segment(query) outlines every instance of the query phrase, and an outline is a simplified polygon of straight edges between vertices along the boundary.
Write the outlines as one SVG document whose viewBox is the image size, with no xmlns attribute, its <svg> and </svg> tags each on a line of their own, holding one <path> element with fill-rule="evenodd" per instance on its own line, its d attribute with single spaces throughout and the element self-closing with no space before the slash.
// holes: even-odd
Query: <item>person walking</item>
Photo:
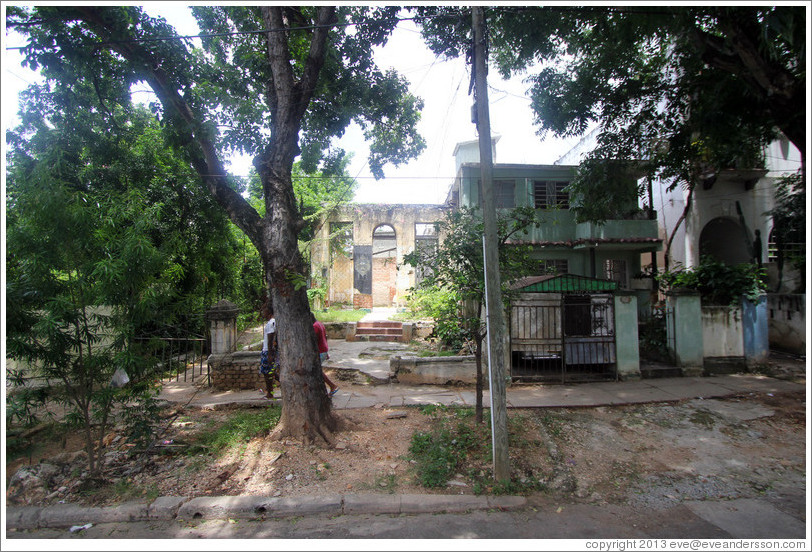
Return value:
<svg viewBox="0 0 812 552">
<path fill-rule="evenodd" d="M 323 323 L 315 318 L 315 317 L 311 311 L 311 318 L 316 338 L 320 361 L 321 366 L 329 357 L 328 351 L 329 349 L 326 333 L 326 329 Z M 322 373 L 324 381 L 329 388 L 328 396 L 330 397 L 334 396 L 338 389 L 334 382 L 326 375 L 322 368 Z"/>
<path fill-rule="evenodd" d="M 261 316 L 266 322 L 263 328 L 263 345 L 261 354 L 259 371 L 263 375 L 266 388 L 264 392 L 265 398 L 270 400 L 274 399 L 274 380 L 278 378 L 279 362 L 279 353 L 274 314 L 270 302 L 266 300 L 261 310 Z"/>
</svg>

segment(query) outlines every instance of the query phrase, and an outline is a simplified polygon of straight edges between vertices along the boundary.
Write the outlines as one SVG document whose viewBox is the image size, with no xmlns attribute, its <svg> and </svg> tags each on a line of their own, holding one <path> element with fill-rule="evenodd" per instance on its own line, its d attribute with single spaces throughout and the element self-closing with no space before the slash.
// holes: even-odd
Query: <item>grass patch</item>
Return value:
<svg viewBox="0 0 812 552">
<path fill-rule="evenodd" d="M 318 320 L 324 323 L 336 323 L 357 322 L 369 312 L 367 310 L 357 309 L 326 309 L 328 310 L 315 311 L 314 314 Z"/>
<path fill-rule="evenodd" d="M 425 405 L 419 410 L 433 419 L 429 431 L 416 432 L 412 437 L 407 458 L 413 462 L 413 472 L 417 482 L 425 488 L 445 488 L 451 479 L 462 480 L 477 494 L 487 493 L 500 494 L 520 494 L 542 489 L 537 478 L 515 477 L 508 481 L 495 483 L 492 479 L 492 454 L 490 417 L 486 411 L 483 424 L 475 424 L 474 408 L 468 407 L 453 407 L 438 405 Z M 508 419 L 511 455 L 537 454 L 538 440 L 525 438 L 522 427 L 527 425 L 527 418 Z M 519 474 L 522 470 L 517 467 L 514 473 Z"/>
<path fill-rule="evenodd" d="M 267 408 L 244 410 L 238 412 L 231 416 L 223 423 L 217 426 L 210 426 L 193 436 L 190 447 L 186 450 L 188 454 L 213 453 L 218 455 L 223 454 L 237 447 L 242 447 L 255 437 L 269 433 L 278 422 L 281 414 L 281 405 L 269 405 Z"/>
</svg>

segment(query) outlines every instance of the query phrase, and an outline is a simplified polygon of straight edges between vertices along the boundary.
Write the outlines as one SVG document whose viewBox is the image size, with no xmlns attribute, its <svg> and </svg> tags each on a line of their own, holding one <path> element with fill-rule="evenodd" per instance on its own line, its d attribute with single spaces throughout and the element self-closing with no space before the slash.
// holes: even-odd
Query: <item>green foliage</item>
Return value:
<svg viewBox="0 0 812 552">
<path fill-rule="evenodd" d="M 743 296 L 752 301 L 756 300 L 766 291 L 766 271 L 753 264 L 743 264 L 732 266 L 725 264 L 710 257 L 703 257 L 699 266 L 694 268 L 663 272 L 657 277 L 663 291 L 681 288 L 694 290 L 700 293 L 703 302 L 710 305 L 736 305 Z"/>
<path fill-rule="evenodd" d="M 445 418 L 439 418 L 436 427 L 429 432 L 418 432 L 414 434 L 408 451 L 416 462 L 415 467 L 420 484 L 429 488 L 436 488 L 445 487 L 449 479 L 459 471 L 465 460 L 471 453 L 481 453 L 481 443 L 488 441 L 487 430 L 482 426 L 466 423 L 461 421 L 454 425 Z"/>
<path fill-rule="evenodd" d="M 624 6 L 553 6 L 493 7 L 486 10 L 490 56 L 504 78 L 528 71 L 529 95 L 540 135 L 580 136 L 594 131 L 595 149 L 587 155 L 572 189 L 585 199 L 576 209 L 581 220 L 603 221 L 629 208 L 629 191 L 614 174 L 616 161 L 633 163 L 639 174 L 673 180 L 673 185 L 695 186 L 701 176 L 729 168 L 757 168 L 763 166 L 762 147 L 776 138 L 778 128 L 804 153 L 806 145 L 805 107 L 806 25 L 802 6 L 660 6 L 641 9 Z M 452 58 L 467 53 L 471 34 L 469 7 L 416 7 L 423 34 L 434 53 Z"/>
<path fill-rule="evenodd" d="M 351 309 L 329 308 L 330 309 L 315 311 L 313 313 L 317 319 L 325 323 L 334 323 L 357 322 L 369 312 L 361 309 Z"/>
<path fill-rule="evenodd" d="M 132 397 L 131 401 L 123 400 L 124 433 L 129 443 L 135 444 L 135 452 L 143 451 L 152 445 L 157 436 L 163 421 L 162 412 L 163 408 L 157 398 L 159 390 L 147 381 L 139 385 L 127 390 Z"/>
<path fill-rule="evenodd" d="M 805 180 L 803 172 L 799 170 L 795 173 L 781 177 L 776 184 L 776 205 L 768 214 L 772 216 L 773 222 L 772 238 L 778 249 L 777 253 L 783 261 L 787 261 L 803 273 L 806 265 L 804 247 L 797 247 L 806 243 L 806 205 Z"/>
<path fill-rule="evenodd" d="M 482 245 L 483 225 L 478 209 L 462 208 L 447 213 L 437 227 L 441 240 L 438 247 L 418 249 L 404 256 L 404 262 L 422 270 L 427 276 L 417 285 L 420 290 L 433 290 L 425 296 L 417 295 L 418 307 L 430 312 L 435 322 L 435 333 L 449 345 L 456 346 L 463 342 L 472 343 L 481 342 L 486 330 L 481 317 L 485 291 L 484 266 Z M 500 272 L 504 299 L 507 304 L 511 296 L 509 285 L 513 280 L 531 273 L 533 266 L 529 256 L 529 247 L 506 244 L 510 239 L 521 237 L 526 230 L 536 223 L 536 211 L 529 208 L 518 208 L 513 210 L 499 213 L 497 222 L 498 232 Z"/>
<path fill-rule="evenodd" d="M 230 417 L 220 426 L 202 432 L 196 435 L 194 441 L 186 452 L 191 455 L 201 453 L 221 455 L 237 447 L 241 447 L 255 437 L 269 433 L 277 424 L 281 415 L 281 408 L 277 405 L 271 405 L 267 408 L 245 411 L 241 411 Z"/>
<path fill-rule="evenodd" d="M 521 494 L 536 491 L 541 488 L 538 479 L 533 477 L 496 482 L 489 476 L 491 470 L 484 467 L 492 461 L 492 454 L 489 424 L 476 424 L 474 409 L 450 407 L 442 405 L 423 405 L 419 410 L 433 419 L 429 431 L 413 433 L 409 448 L 409 458 L 414 461 L 413 467 L 417 481 L 423 486 L 429 488 L 444 488 L 450 479 L 462 473 L 477 493 L 490 492 L 497 494 Z M 511 439 L 510 448 L 518 458 L 525 454 L 537 455 L 539 443 L 522 437 L 527 426 L 527 419 L 511 418 L 509 424 Z"/>
</svg>

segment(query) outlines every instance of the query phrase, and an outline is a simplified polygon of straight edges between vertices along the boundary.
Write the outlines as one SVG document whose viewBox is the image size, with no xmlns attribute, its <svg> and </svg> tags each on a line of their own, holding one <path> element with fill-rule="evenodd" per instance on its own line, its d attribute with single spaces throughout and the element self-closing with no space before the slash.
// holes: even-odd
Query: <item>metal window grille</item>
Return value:
<svg viewBox="0 0 812 552">
<path fill-rule="evenodd" d="M 568 274 L 568 259 L 546 259 L 544 260 L 540 260 L 538 264 L 538 273 L 542 275 L 549 274 Z"/>
<path fill-rule="evenodd" d="M 534 181 L 534 204 L 536 209 L 549 209 L 553 208 L 564 209 L 569 209 L 569 194 L 565 189 L 569 183 L 557 181 Z"/>
</svg>

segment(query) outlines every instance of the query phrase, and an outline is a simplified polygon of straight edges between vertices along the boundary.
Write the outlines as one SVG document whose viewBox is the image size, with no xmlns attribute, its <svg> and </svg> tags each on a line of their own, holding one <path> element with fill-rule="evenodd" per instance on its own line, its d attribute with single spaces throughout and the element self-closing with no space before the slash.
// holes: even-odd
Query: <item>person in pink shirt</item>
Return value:
<svg viewBox="0 0 812 552">
<path fill-rule="evenodd" d="M 318 347 L 320 362 L 322 364 L 329 358 L 328 349 L 329 349 L 326 334 L 326 330 L 324 325 L 321 321 L 317 320 L 311 311 L 311 317 Z M 323 371 L 322 373 L 324 381 L 330 389 L 329 396 L 332 397 L 339 389 Z"/>
</svg>

